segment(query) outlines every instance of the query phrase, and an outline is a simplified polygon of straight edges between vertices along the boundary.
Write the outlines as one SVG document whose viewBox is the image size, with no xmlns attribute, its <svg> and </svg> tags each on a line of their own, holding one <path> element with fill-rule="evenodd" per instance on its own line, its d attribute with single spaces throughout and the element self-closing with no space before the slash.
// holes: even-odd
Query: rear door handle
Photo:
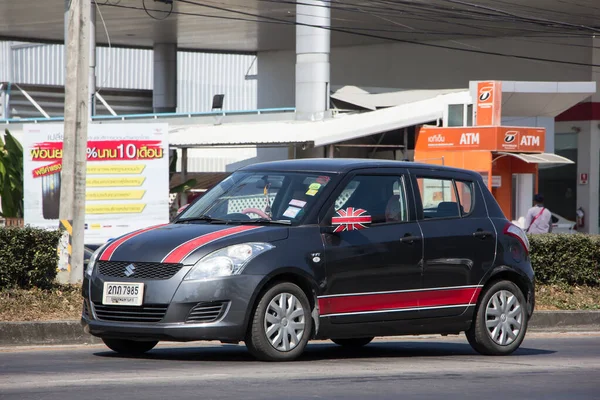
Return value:
<svg viewBox="0 0 600 400">
<path fill-rule="evenodd" d="M 494 236 L 494 233 L 490 231 L 487 231 L 479 230 L 473 233 L 474 238 L 475 237 L 477 237 L 483 239 Z"/>
<path fill-rule="evenodd" d="M 408 244 L 410 244 L 415 243 L 413 242 L 421 239 L 421 237 L 419 236 L 413 236 L 409 234 L 408 234 L 401 238 L 400 237 L 400 242 Z"/>
</svg>

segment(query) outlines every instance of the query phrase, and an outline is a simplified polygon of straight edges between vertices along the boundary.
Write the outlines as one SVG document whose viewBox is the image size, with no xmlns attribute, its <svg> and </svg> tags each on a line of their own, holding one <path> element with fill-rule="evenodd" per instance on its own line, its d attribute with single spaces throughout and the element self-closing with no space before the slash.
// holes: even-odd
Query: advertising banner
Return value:
<svg viewBox="0 0 600 400">
<path fill-rule="evenodd" d="M 85 244 L 100 244 L 126 233 L 149 226 L 168 222 L 169 182 L 168 124 L 129 124 L 90 124 L 88 133 L 86 191 L 86 219 Z M 24 224 L 47 229 L 59 229 L 60 196 L 64 126 L 60 124 L 24 124 L 23 144 L 24 152 Z"/>
<path fill-rule="evenodd" d="M 431 127 L 427 126 L 420 129 L 417 137 L 415 150 L 435 150 L 452 151 L 475 150 L 543 153 L 545 148 L 545 128 L 529 127 Z"/>
</svg>

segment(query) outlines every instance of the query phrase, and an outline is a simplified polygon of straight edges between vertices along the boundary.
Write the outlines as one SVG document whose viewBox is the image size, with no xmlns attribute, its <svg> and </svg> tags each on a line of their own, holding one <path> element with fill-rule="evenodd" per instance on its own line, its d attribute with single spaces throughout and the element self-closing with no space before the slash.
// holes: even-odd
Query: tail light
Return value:
<svg viewBox="0 0 600 400">
<path fill-rule="evenodd" d="M 504 234 L 515 238 L 520 241 L 523 247 L 526 254 L 529 255 L 530 245 L 527 236 L 523 230 L 516 225 L 512 223 L 507 223 L 504 229 Z"/>
</svg>

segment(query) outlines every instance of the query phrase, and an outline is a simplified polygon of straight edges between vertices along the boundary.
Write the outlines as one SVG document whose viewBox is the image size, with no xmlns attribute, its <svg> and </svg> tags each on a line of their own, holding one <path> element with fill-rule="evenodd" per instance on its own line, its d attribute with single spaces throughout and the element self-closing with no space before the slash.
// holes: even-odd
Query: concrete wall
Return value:
<svg viewBox="0 0 600 400">
<path fill-rule="evenodd" d="M 383 87 L 409 89 L 467 88 L 470 80 L 488 79 L 503 80 L 568 81 L 590 80 L 590 67 L 566 65 L 473 53 L 397 43 L 379 45 L 342 47 L 332 48 L 331 57 L 331 85 L 353 85 L 365 87 Z M 505 38 L 452 41 L 447 41 L 440 44 L 461 48 L 503 53 L 584 63 L 592 63 L 591 39 L 565 40 L 554 39 L 547 41 L 540 39 Z M 294 106 L 294 51 L 259 52 L 258 108 Z"/>
<path fill-rule="evenodd" d="M 578 132 L 578 153 L 577 168 L 578 180 L 581 173 L 587 173 L 589 181 L 587 184 L 583 185 L 578 182 L 577 189 L 577 199 L 578 207 L 581 206 L 585 212 L 585 224 L 584 231 L 590 233 L 599 233 L 600 229 L 600 211 L 599 207 L 600 191 L 600 119 L 588 121 L 575 121 L 562 123 L 564 131 L 574 130 Z M 600 39 L 594 39 L 593 59 L 593 64 L 600 65 Z M 593 68 L 588 76 L 591 79 L 600 82 L 600 68 Z M 593 102 L 600 103 L 600 93 L 597 92 L 591 99 Z"/>
</svg>

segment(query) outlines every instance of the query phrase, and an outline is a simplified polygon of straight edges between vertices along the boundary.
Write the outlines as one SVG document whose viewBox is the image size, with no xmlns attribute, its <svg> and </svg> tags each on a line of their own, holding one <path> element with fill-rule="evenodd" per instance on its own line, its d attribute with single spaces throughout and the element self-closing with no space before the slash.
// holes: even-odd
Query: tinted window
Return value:
<svg viewBox="0 0 600 400">
<path fill-rule="evenodd" d="M 417 178 L 418 185 L 422 201 L 424 218 L 428 219 L 433 218 L 445 218 L 460 217 L 459 206 L 459 202 L 457 198 L 453 180 L 449 179 L 427 178 Z"/>
<path fill-rule="evenodd" d="M 366 210 L 365 215 L 370 215 L 373 223 L 398 222 L 409 221 L 404 181 L 402 177 L 398 176 L 380 176 L 358 175 L 347 184 L 334 203 L 334 211 L 353 209 L 354 211 L 359 210 Z"/>
</svg>

